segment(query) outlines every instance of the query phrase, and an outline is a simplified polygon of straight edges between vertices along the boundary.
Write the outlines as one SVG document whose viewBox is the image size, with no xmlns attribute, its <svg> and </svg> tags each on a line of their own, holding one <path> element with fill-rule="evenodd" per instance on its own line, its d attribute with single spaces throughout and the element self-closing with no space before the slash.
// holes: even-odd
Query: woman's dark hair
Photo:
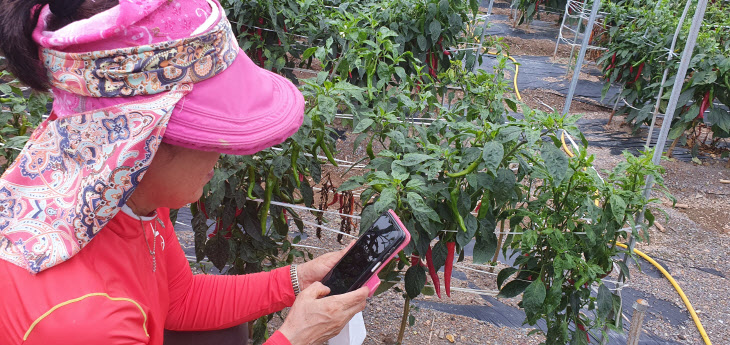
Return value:
<svg viewBox="0 0 730 345">
<path fill-rule="evenodd" d="M 49 3 L 52 14 L 49 24 L 49 30 L 57 30 L 75 21 L 87 18 L 118 5 L 118 0 L 97 0 L 93 1 L 77 0 L 0 0 L 0 52 L 7 60 L 8 68 L 20 81 L 34 89 L 44 92 L 48 90 L 48 81 L 45 71 L 38 54 L 38 45 L 32 40 L 32 33 L 37 23 L 41 7 Z"/>
</svg>

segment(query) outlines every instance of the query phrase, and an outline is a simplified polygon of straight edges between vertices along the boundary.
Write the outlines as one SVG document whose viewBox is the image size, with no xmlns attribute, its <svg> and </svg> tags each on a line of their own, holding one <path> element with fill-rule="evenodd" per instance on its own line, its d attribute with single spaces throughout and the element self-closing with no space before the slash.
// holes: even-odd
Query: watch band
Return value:
<svg viewBox="0 0 730 345">
<path fill-rule="evenodd" d="M 297 265 L 293 263 L 290 267 L 290 275 L 294 292 L 295 296 L 298 296 L 301 291 L 300 292 L 299 278 L 298 280 Z"/>
</svg>

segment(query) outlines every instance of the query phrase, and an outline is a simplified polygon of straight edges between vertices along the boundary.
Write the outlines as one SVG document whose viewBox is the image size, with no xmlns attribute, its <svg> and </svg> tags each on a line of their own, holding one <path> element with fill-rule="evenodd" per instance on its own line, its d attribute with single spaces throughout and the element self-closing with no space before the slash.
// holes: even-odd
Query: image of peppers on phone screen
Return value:
<svg viewBox="0 0 730 345">
<path fill-rule="evenodd" d="M 394 255 L 406 245 L 410 236 L 397 217 L 392 211 L 386 211 L 373 224 L 357 241 L 325 277 L 322 282 L 331 289 L 330 295 L 341 294 L 356 290 L 366 284 Z"/>
</svg>

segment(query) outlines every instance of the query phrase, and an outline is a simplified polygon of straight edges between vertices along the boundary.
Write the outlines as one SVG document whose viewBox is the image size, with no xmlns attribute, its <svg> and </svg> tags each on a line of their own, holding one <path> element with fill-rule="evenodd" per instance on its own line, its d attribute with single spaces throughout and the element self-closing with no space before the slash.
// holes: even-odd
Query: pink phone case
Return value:
<svg viewBox="0 0 730 345">
<path fill-rule="evenodd" d="M 390 257 L 381 264 L 370 280 L 369 279 L 365 285 L 370 289 L 370 298 L 374 293 L 380 284 L 380 279 L 378 276 L 379 272 L 402 250 L 407 246 L 411 239 L 411 236 L 408 230 L 403 224 L 399 218 L 393 210 L 388 210 L 389 213 L 397 223 L 398 226 L 404 231 L 406 236 L 405 240 L 393 253 Z"/>
</svg>

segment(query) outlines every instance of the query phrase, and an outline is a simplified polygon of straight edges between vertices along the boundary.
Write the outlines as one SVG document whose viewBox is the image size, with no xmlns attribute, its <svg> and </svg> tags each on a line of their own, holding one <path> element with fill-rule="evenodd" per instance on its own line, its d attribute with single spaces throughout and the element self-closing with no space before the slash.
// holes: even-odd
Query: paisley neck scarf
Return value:
<svg viewBox="0 0 730 345">
<path fill-rule="evenodd" d="M 140 95 L 155 96 L 43 122 L 35 131 L 16 160 L 0 179 L 0 258 L 22 267 L 35 274 L 68 260 L 90 242 L 119 211 L 140 182 L 156 153 L 173 109 L 178 101 L 193 89 L 193 84 L 220 74 L 234 61 L 239 51 L 237 42 L 224 16 L 207 32 L 193 37 L 128 48 L 80 53 L 66 53 L 50 49 L 42 49 L 42 58 L 53 86 L 64 91 L 91 97 L 128 97 Z"/>
</svg>

